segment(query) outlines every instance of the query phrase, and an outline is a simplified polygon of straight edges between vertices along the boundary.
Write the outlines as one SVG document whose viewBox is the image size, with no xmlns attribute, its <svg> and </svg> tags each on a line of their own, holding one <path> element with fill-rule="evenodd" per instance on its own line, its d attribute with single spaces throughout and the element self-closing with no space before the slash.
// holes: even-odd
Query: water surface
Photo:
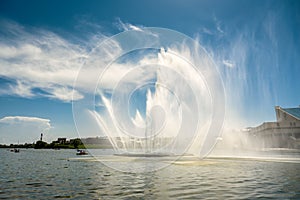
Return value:
<svg viewBox="0 0 300 200">
<path fill-rule="evenodd" d="M 222 158 L 208 159 L 201 161 L 179 161 L 161 170 L 153 172 L 136 174 L 117 171 L 106 166 L 87 157 L 76 156 L 76 150 L 45 150 L 21 149 L 20 153 L 14 153 L 4 149 L 0 149 L 0 153 L 1 163 L 0 168 L 1 172 L 0 179 L 0 199 L 47 199 L 60 198 L 65 199 L 69 198 L 76 199 L 177 199 L 254 199 L 258 198 L 267 199 L 300 199 L 300 163 L 296 161 L 283 160 L 253 159 L 229 159 Z M 123 162 L 124 165 L 130 166 L 132 162 Z M 100 150 L 104 154 L 109 153 L 109 150 Z"/>
</svg>

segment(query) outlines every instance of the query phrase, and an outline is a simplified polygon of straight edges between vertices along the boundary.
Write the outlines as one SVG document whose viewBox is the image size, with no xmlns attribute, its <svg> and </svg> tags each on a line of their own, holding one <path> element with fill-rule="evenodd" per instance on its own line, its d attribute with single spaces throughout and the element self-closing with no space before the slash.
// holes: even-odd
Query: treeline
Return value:
<svg viewBox="0 0 300 200">
<path fill-rule="evenodd" d="M 0 148 L 26 148 L 45 149 L 75 149 L 79 148 L 81 149 L 85 148 L 85 147 L 79 138 L 75 138 L 77 139 L 73 139 L 66 143 L 59 143 L 56 141 L 49 143 L 42 141 L 37 141 L 36 143 L 28 144 L 29 143 L 21 144 L 9 144 L 11 145 L 0 144 Z"/>
<path fill-rule="evenodd" d="M 58 140 L 48 143 L 40 140 L 35 143 L 29 144 L 28 143 L 22 144 L 14 144 L 6 145 L 0 144 L 0 148 L 25 148 L 46 149 L 82 149 L 86 148 L 91 149 L 102 149 L 113 148 L 110 142 L 107 137 L 93 137 L 95 138 L 89 137 L 91 138 L 79 138 L 67 140 L 66 138 L 58 138 Z"/>
<path fill-rule="evenodd" d="M 0 148 L 34 148 L 34 144 L 30 144 L 27 143 L 23 144 L 9 144 L 11 145 L 0 144 Z"/>
<path fill-rule="evenodd" d="M 49 144 L 47 142 L 41 141 L 37 141 L 33 148 L 38 149 L 72 149 L 85 148 L 82 142 L 79 138 L 75 138 L 77 139 L 73 139 L 65 143 L 59 143 L 56 141 L 54 141 Z"/>
</svg>

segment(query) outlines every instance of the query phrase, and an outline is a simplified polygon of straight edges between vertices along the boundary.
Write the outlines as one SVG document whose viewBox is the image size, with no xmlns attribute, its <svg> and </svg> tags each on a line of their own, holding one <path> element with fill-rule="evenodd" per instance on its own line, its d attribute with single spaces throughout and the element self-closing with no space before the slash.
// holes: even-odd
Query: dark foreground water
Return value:
<svg viewBox="0 0 300 200">
<path fill-rule="evenodd" d="M 0 157 L 1 161 L 0 168 L 0 199 L 48 199 L 61 198 L 84 199 L 255 199 L 259 198 L 264 199 L 300 199 L 300 163 L 296 161 L 292 161 L 283 159 L 276 160 L 264 159 L 259 160 L 253 159 L 208 159 L 203 161 L 193 162 L 179 162 L 157 171 L 153 172 L 137 174 L 120 172 L 109 168 L 98 162 L 79 158 L 74 150 L 45 150 L 21 149 L 20 153 L 14 153 L 4 149 L 0 149 Z M 125 163 L 130 166 L 130 162 Z"/>
</svg>

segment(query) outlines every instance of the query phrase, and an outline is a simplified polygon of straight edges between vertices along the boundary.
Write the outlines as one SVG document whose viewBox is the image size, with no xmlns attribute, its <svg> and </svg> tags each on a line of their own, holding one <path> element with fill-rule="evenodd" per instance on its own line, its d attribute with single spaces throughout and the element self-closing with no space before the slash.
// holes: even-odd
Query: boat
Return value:
<svg viewBox="0 0 300 200">
<path fill-rule="evenodd" d="M 15 148 L 14 149 L 10 149 L 10 152 L 19 153 L 21 151 L 19 149 Z"/>
<path fill-rule="evenodd" d="M 88 153 L 84 150 L 77 150 L 76 156 L 77 155 L 87 155 Z"/>
</svg>

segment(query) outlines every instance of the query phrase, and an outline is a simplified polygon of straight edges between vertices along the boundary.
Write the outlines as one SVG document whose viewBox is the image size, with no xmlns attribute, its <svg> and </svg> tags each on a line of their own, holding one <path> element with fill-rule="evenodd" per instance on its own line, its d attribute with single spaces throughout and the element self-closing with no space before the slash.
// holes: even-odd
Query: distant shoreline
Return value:
<svg viewBox="0 0 300 200">
<path fill-rule="evenodd" d="M 8 144 L 0 144 L 0 148 L 21 148 L 48 149 L 112 149 L 113 147 L 107 138 L 103 137 L 97 137 L 95 138 L 78 138 L 67 140 L 67 138 L 59 138 L 55 141 L 53 141 L 50 143 L 40 140 L 35 143 L 14 144 L 6 145 Z"/>
<path fill-rule="evenodd" d="M 46 143 L 45 145 L 29 144 L 12 144 L 8 145 L 4 144 L 0 144 L 0 148 L 13 149 L 13 148 L 28 149 L 112 149 L 114 148 L 110 145 L 104 144 L 83 144 L 75 145 L 75 146 L 72 144 L 58 144 L 54 145 L 48 144 Z"/>
</svg>

